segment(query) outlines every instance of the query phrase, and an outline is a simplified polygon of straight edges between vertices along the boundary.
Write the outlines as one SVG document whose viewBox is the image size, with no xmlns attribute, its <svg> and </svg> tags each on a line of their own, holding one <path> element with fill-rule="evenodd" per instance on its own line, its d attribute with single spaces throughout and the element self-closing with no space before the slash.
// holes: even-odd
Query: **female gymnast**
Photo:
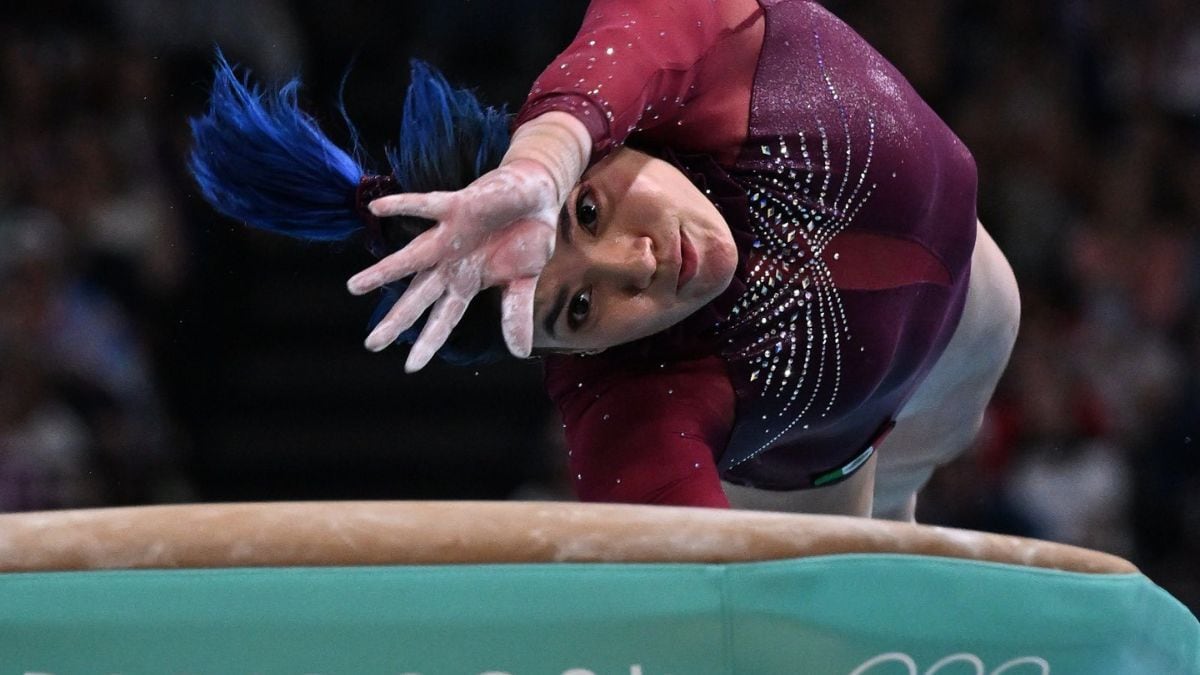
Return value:
<svg viewBox="0 0 1200 675">
<path fill-rule="evenodd" d="M 492 317 L 500 310 L 503 341 L 516 356 L 543 355 L 547 387 L 564 420 L 576 493 L 584 501 L 647 503 L 848 514 L 912 520 L 918 491 L 936 468 L 969 446 L 1011 350 L 1020 314 L 1016 285 L 1006 260 L 976 218 L 976 169 L 968 150 L 898 72 L 848 27 L 812 0 L 684 0 L 656 3 L 627 0 L 592 0 L 578 36 L 537 80 L 506 135 L 507 118 L 417 63 L 389 176 L 368 175 L 295 108 L 295 82 L 273 97 L 246 88 L 221 60 L 209 113 L 194 121 L 193 173 L 217 210 L 256 226 L 312 239 L 345 239 L 361 232 L 380 261 L 348 281 L 355 295 L 386 289 L 367 348 L 412 342 L 406 369 L 419 370 L 440 349 L 458 362 L 494 354 L 500 338 L 482 339 L 472 313 Z M 489 301 L 467 306 L 478 292 L 495 287 Z"/>
</svg>

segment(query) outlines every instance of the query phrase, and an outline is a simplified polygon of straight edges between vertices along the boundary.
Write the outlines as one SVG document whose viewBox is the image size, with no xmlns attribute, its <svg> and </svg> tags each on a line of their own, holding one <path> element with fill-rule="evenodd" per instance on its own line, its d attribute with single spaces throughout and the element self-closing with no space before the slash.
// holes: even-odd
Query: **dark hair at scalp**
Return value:
<svg viewBox="0 0 1200 675">
<path fill-rule="evenodd" d="M 357 191 L 366 172 L 355 158 L 332 142 L 298 105 L 299 79 L 293 79 L 275 91 L 266 91 L 240 76 L 218 49 L 208 111 L 190 121 L 194 144 L 188 164 L 206 200 L 220 213 L 263 230 L 305 240 L 333 242 L 366 236 L 370 216 L 359 207 Z M 471 91 L 453 88 L 437 70 L 415 59 L 411 64 L 411 80 L 405 97 L 398 144 L 385 150 L 394 191 L 415 192 L 458 190 L 498 165 L 510 142 L 508 116 L 503 108 L 484 107 Z M 506 352 L 500 330 L 499 290 L 489 289 L 476 298 L 438 355 L 445 361 L 459 365 L 474 365 L 497 360 Z M 378 231 L 386 252 L 399 249 L 434 223 L 418 217 L 383 218 Z M 379 322 L 408 286 L 406 280 L 388 285 L 370 321 L 370 328 Z M 411 345 L 425 323 L 424 317 L 396 340 Z M 366 156 L 358 146 L 357 134 L 351 125 L 356 157 Z"/>
</svg>

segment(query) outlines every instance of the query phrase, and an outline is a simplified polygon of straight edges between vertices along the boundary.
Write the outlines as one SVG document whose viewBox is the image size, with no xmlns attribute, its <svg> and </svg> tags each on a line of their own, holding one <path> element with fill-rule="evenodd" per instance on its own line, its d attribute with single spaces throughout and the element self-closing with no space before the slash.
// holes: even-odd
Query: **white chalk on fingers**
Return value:
<svg viewBox="0 0 1200 675">
<path fill-rule="evenodd" d="M 435 352 L 435 350 L 429 350 L 419 345 L 415 345 L 410 352 L 405 364 L 405 371 L 410 374 L 419 371 L 427 365 Z"/>
<path fill-rule="evenodd" d="M 501 327 L 504 338 L 509 350 L 515 357 L 524 359 L 530 355 L 532 347 L 534 294 L 536 287 L 536 276 L 511 281 L 506 288 L 502 300 Z"/>
<path fill-rule="evenodd" d="M 349 292 L 353 295 L 362 295 L 369 292 L 378 286 L 375 280 L 370 277 L 364 277 L 360 275 L 348 279 L 346 286 Z"/>
<path fill-rule="evenodd" d="M 409 193 L 384 196 L 370 202 L 367 207 L 376 217 L 383 217 L 402 215 L 413 216 L 433 220 L 440 220 L 441 213 L 451 193 L 432 192 L 430 193 Z"/>
<path fill-rule="evenodd" d="M 369 334 L 363 344 L 368 350 L 376 353 L 381 351 L 391 344 L 395 338 L 389 339 L 385 333 L 378 329 Z"/>
<path fill-rule="evenodd" d="M 504 316 L 501 321 L 502 333 L 509 350 L 516 358 L 523 359 L 528 358 L 531 352 L 532 335 L 530 330 L 526 329 L 523 324 L 525 322 L 514 321 L 508 316 Z"/>
<path fill-rule="evenodd" d="M 387 217 L 393 215 L 396 208 L 393 202 L 384 202 L 382 198 L 370 202 L 368 205 L 368 209 L 375 217 Z"/>
</svg>

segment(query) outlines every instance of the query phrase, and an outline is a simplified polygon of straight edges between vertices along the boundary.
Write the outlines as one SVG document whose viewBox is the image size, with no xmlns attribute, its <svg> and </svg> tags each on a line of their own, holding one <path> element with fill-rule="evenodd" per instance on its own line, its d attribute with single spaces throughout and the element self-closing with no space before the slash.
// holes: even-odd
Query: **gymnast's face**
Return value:
<svg viewBox="0 0 1200 675">
<path fill-rule="evenodd" d="M 590 169 L 569 196 L 561 214 L 555 252 L 539 278 L 535 296 L 534 347 L 554 351 L 596 351 L 651 335 L 676 324 L 718 296 L 729 284 L 737 265 L 737 252 L 730 229 L 714 205 L 674 166 L 641 152 L 627 148 L 616 151 Z"/>
</svg>

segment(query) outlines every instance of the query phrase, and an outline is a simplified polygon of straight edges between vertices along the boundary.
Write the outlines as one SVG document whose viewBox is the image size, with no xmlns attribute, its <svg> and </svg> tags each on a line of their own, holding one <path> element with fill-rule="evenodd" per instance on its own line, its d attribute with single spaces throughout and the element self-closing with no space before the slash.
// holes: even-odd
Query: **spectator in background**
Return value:
<svg viewBox="0 0 1200 675">
<path fill-rule="evenodd" d="M 80 416 L 54 384 L 54 376 L 49 367 L 51 354 L 43 348 L 41 326 L 54 297 L 55 271 L 51 251 L 60 244 L 61 231 L 53 220 L 43 214 L 23 214 L 20 218 L 7 217 L 0 225 L 0 362 L 4 365 L 0 375 L 0 510 L 6 511 L 94 505 L 103 502 L 103 487 L 95 476 L 92 464 L 95 439 Z"/>
<path fill-rule="evenodd" d="M 1143 4 L 1108 0 L 983 4 L 960 0 L 920 3 L 831 0 L 827 2 L 904 71 L 972 148 L 981 171 L 980 213 L 1013 263 L 1023 293 L 1024 316 L 1012 363 L 989 410 L 984 430 L 973 452 L 934 478 L 920 512 L 923 520 L 1073 541 L 1131 556 L 1144 570 L 1194 609 L 1200 607 L 1200 497 L 1198 349 L 1200 337 L 1200 240 L 1200 4 L 1186 0 L 1158 0 Z"/>
<path fill-rule="evenodd" d="M 0 423 L 0 512 L 50 509 L 54 508 L 94 506 L 104 503 L 104 486 L 95 472 L 92 460 L 95 440 L 84 422 L 60 393 L 54 390 L 51 374 L 42 360 L 26 346 L 0 340 Z"/>
<path fill-rule="evenodd" d="M 0 265 L 0 323 L 10 357 L 26 365 L 17 370 L 54 404 L 47 409 L 68 410 L 87 431 L 81 461 L 92 481 L 88 501 L 72 498 L 28 500 L 8 507 L 21 508 L 174 500 L 190 494 L 180 468 L 180 436 L 169 418 L 153 361 L 171 324 L 163 321 L 188 276 L 188 243 L 174 206 L 163 154 L 169 99 L 160 62 L 112 40 L 105 21 L 91 14 L 79 24 L 58 23 L 27 7 L 29 27 L 0 23 L 5 45 L 0 51 L 0 134 L 9 160 L 0 167 Z M 9 443 L 7 457 L 37 452 L 26 453 Z"/>
<path fill-rule="evenodd" d="M 26 210 L 0 215 L 0 340 L 11 363 L 7 363 L 6 391 L 11 400 L 6 410 L 5 465 L 35 486 L 61 480 L 62 494 L 55 497 L 54 490 L 29 488 L 14 506 L 24 508 L 142 502 L 155 499 L 155 480 L 177 459 L 167 448 L 168 429 L 142 344 L 123 310 L 99 288 L 82 280 L 70 264 L 69 244 L 62 226 L 49 212 Z"/>
</svg>

